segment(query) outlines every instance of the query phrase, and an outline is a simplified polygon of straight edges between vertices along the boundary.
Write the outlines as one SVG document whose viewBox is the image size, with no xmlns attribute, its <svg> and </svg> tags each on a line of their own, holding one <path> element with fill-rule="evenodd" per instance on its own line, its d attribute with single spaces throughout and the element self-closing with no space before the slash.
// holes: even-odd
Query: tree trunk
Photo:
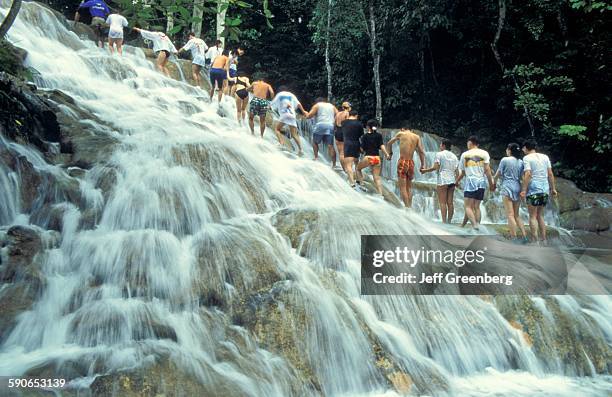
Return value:
<svg viewBox="0 0 612 397">
<path fill-rule="evenodd" d="M 507 72 L 503 62 L 498 50 L 497 45 L 499 40 L 505 23 L 506 13 L 506 5 L 505 0 L 499 0 L 499 10 L 498 25 L 494 39 L 491 45 L 492 50 L 496 60 L 500 67 L 503 75 Z M 535 130 L 531 114 L 529 108 L 525 105 L 523 105 L 524 114 L 530 128 L 531 136 L 535 136 Z M 512 79 L 516 90 L 520 93 L 521 89 L 515 76 L 512 74 Z"/>
<path fill-rule="evenodd" d="M 4 38 L 4 37 L 14 22 L 19 12 L 21 6 L 22 0 L 13 0 L 10 8 L 4 20 L 0 26 L 0 39 Z"/>
<path fill-rule="evenodd" d="M 227 9 L 227 0 L 217 0 L 217 5 L 216 28 L 216 33 L 217 39 L 221 40 L 223 46 L 225 46 L 225 40 L 222 36 L 225 24 L 225 20 Z"/>
<path fill-rule="evenodd" d="M 174 18 L 173 13 L 169 12 L 167 12 L 167 17 L 166 34 L 168 34 L 174 27 Z"/>
<path fill-rule="evenodd" d="M 326 37 L 325 50 L 325 63 L 327 75 L 327 93 L 328 101 L 332 101 L 332 67 L 330 61 L 329 49 L 330 45 L 330 40 L 331 18 L 332 0 L 328 0 L 327 15 Z"/>
<path fill-rule="evenodd" d="M 194 0 L 193 9 L 193 13 L 192 15 L 195 20 L 192 23 L 191 29 L 194 33 L 197 38 L 201 37 L 202 29 L 202 21 L 204 9 L 204 0 Z"/>
<path fill-rule="evenodd" d="M 431 46 L 431 39 L 429 33 L 427 33 L 426 36 L 427 41 L 427 45 L 430 61 L 432 76 L 434 83 L 436 87 L 439 87 L 435 67 L 435 62 L 432 49 Z"/>
<path fill-rule="evenodd" d="M 382 123 L 382 99 L 380 77 L 380 65 L 381 55 L 377 48 L 377 42 L 376 25 L 373 2 L 369 0 L 370 34 L 370 45 L 373 58 L 373 69 L 375 89 L 376 105 L 376 118 L 381 125 Z"/>
</svg>

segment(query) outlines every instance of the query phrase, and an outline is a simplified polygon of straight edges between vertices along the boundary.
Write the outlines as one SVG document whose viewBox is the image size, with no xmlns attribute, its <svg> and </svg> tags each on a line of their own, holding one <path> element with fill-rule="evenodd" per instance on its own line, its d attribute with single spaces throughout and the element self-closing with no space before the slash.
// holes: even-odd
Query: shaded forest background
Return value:
<svg viewBox="0 0 612 397">
<path fill-rule="evenodd" d="M 507 0 L 370 0 L 256 0 L 244 1 L 231 0 L 227 8 L 225 35 L 229 46 L 243 45 L 247 51 L 239 66 L 247 74 L 264 70 L 273 86 L 287 85 L 307 106 L 318 96 L 327 96 L 329 74 L 333 102 L 350 101 L 365 119 L 374 117 L 376 106 L 374 62 L 378 56 L 383 126 L 416 128 L 450 138 L 455 144 L 463 148 L 466 136 L 476 134 L 495 159 L 502 157 L 507 143 L 534 136 L 544 151 L 550 154 L 557 174 L 574 181 L 586 191 L 612 192 L 612 138 L 611 93 L 612 3 L 608 1 L 550 0 L 511 1 Z M 194 21 L 190 18 L 193 1 L 162 1 L 157 2 L 160 7 L 172 7 L 173 27 L 168 31 L 167 14 L 159 11 L 148 16 L 151 27 L 165 29 L 180 46 Z M 215 1 L 204 0 L 207 8 L 198 24 L 202 24 L 202 37 L 208 42 L 216 37 Z M 118 0 L 109 4 L 132 20 L 141 17 L 131 1 Z M 71 18 L 79 1 L 45 1 Z"/>
</svg>

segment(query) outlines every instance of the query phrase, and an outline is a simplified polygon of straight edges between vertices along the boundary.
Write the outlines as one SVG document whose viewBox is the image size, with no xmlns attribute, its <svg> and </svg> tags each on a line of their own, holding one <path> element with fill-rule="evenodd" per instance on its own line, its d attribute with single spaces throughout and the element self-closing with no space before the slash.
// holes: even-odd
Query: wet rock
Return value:
<svg viewBox="0 0 612 397">
<path fill-rule="evenodd" d="M 4 39 L 0 39 L 0 72 L 4 72 L 14 76 L 25 77 L 27 74 L 27 70 L 22 64 L 27 56 L 27 52 L 20 48 L 14 46 Z"/>
<path fill-rule="evenodd" d="M 199 381 L 196 375 L 185 370 L 177 365 L 168 357 L 157 357 L 154 362 L 139 368 L 114 372 L 97 377 L 93 382 L 90 387 L 93 396 L 126 397 L 157 397 L 164 396 L 187 397 L 197 396 L 222 397 L 244 395 L 236 384 L 227 381 L 220 376 L 212 377 L 206 382 Z"/>
<path fill-rule="evenodd" d="M 561 178 L 556 178 L 556 185 L 558 193 L 557 199 L 555 201 L 558 209 L 560 213 L 562 213 L 570 211 L 574 211 L 580 209 L 580 201 L 584 193 L 572 182 L 568 180 Z"/>
<path fill-rule="evenodd" d="M 301 244 L 302 238 L 305 232 L 312 230 L 319 219 L 319 215 L 317 211 L 313 210 L 296 210 L 287 208 L 280 211 L 275 214 L 272 219 L 273 224 L 282 235 L 288 237 L 292 247 L 297 249 Z"/>
<path fill-rule="evenodd" d="M 0 76 L 0 107 L 3 111 L 3 115 L 0 119 L 0 126 L 8 138 L 23 144 L 32 144 L 42 152 L 46 152 L 49 148 L 48 142 L 59 142 L 61 134 L 57 118 L 52 108 L 38 96 L 36 90 L 16 78 L 1 71 Z"/>
<path fill-rule="evenodd" d="M 526 342 L 531 345 L 536 356 L 552 370 L 558 371 L 557 366 L 561 363 L 566 374 L 592 375 L 590 370 L 594 367 L 596 373 L 607 373 L 610 369 L 610 359 L 612 352 L 601 332 L 592 318 L 588 316 L 584 316 L 584 321 L 576 321 L 576 317 L 562 308 L 556 297 L 544 297 L 545 305 L 553 320 L 553 325 L 548 321 L 530 296 L 497 296 L 494 301 L 500 312 L 509 322 L 512 327 L 520 330 Z"/>
<path fill-rule="evenodd" d="M 92 113 L 77 105 L 73 98 L 58 90 L 45 91 L 42 95 L 52 104 L 61 130 L 61 140 L 60 145 L 61 151 L 72 154 L 69 165 L 87 169 L 91 168 L 94 164 L 108 160 L 118 142 L 113 128 Z"/>
<path fill-rule="evenodd" d="M 506 239 L 510 240 L 512 238 L 510 234 L 510 230 L 507 224 L 488 224 L 484 225 L 485 228 L 494 230 L 496 234 L 500 235 Z M 555 239 L 561 237 L 558 229 L 551 226 L 547 226 L 546 231 L 547 229 L 547 235 L 548 239 Z M 530 237 L 530 229 L 528 224 L 524 225 L 528 237 Z M 517 230 L 517 236 L 521 237 L 521 233 L 520 230 Z"/>
<path fill-rule="evenodd" d="M 30 308 L 38 296 L 44 285 L 44 277 L 40 269 L 41 263 L 39 255 L 43 249 L 42 241 L 39 233 L 36 229 L 26 226 L 13 226 L 6 233 L 6 255 L 0 263 L 0 340 L 4 339 L 16 324 L 17 316 Z"/>
<path fill-rule="evenodd" d="M 604 231 L 610 229 L 610 220 L 612 213 L 609 209 L 594 207 L 591 208 L 582 209 L 575 211 L 567 212 L 560 214 L 560 225 L 565 228 L 570 229 L 576 229 L 594 232 Z"/>
</svg>

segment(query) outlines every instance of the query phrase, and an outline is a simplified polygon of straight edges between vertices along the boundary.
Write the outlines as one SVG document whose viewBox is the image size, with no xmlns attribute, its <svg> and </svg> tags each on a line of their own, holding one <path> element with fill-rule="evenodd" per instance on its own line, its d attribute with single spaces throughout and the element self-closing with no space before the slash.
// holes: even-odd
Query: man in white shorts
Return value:
<svg viewBox="0 0 612 397">
<path fill-rule="evenodd" d="M 178 50 L 178 52 L 187 51 L 191 50 L 192 60 L 192 75 L 196 86 L 201 87 L 201 70 L 206 64 L 206 54 L 208 47 L 204 41 L 196 36 L 194 32 L 191 32 L 188 34 L 189 40 L 183 47 Z"/>
<path fill-rule="evenodd" d="M 111 14 L 107 17 L 106 22 L 109 26 L 108 40 L 109 44 L 109 50 L 111 54 L 113 54 L 116 46 L 117 53 L 121 56 L 122 54 L 122 46 L 123 42 L 124 34 L 123 28 L 128 26 L 128 22 L 126 18 L 119 14 Z"/>
<path fill-rule="evenodd" d="M 296 109 L 299 109 L 303 115 L 307 113 L 295 95 L 288 91 L 286 87 L 281 86 L 277 94 L 271 103 L 271 108 L 277 112 L 279 116 L 278 121 L 275 128 L 275 132 L 280 145 L 283 145 L 282 129 L 288 127 L 293 138 L 295 140 L 298 147 L 298 155 L 302 157 L 303 153 L 300 137 L 297 130 L 297 120 Z"/>
<path fill-rule="evenodd" d="M 441 216 L 443 223 L 451 223 L 454 212 L 454 199 L 455 183 L 457 176 L 458 159 L 456 155 L 450 151 L 452 143 L 448 140 L 443 140 L 440 145 L 440 151 L 436 153 L 433 166 L 429 168 L 425 168 L 421 169 L 421 173 L 425 173 L 437 171 L 437 191 L 439 204 L 441 212 Z"/>
</svg>

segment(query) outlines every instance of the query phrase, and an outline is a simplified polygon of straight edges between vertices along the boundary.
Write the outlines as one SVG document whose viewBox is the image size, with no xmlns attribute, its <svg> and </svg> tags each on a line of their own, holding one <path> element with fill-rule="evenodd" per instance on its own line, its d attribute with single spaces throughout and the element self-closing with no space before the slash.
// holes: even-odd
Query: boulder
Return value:
<svg viewBox="0 0 612 397">
<path fill-rule="evenodd" d="M 556 184 L 558 195 L 555 201 L 558 209 L 560 213 L 577 210 L 581 208 L 580 201 L 584 193 L 571 181 L 561 178 L 556 178 Z"/>
<path fill-rule="evenodd" d="M 26 226 L 14 226 L 7 231 L 6 240 L 6 256 L 0 257 L 0 309 L 0 341 L 4 340 L 16 324 L 19 315 L 30 308 L 40 293 L 44 285 L 44 277 L 41 271 L 41 262 L 38 255 L 42 252 L 43 246 L 39 232 L 34 228 Z"/>
<path fill-rule="evenodd" d="M 576 229 L 594 232 L 604 231 L 610 229 L 610 218 L 612 214 L 611 208 L 592 207 L 569 212 L 562 213 L 560 216 L 560 225 L 565 228 L 570 229 Z"/>
</svg>

